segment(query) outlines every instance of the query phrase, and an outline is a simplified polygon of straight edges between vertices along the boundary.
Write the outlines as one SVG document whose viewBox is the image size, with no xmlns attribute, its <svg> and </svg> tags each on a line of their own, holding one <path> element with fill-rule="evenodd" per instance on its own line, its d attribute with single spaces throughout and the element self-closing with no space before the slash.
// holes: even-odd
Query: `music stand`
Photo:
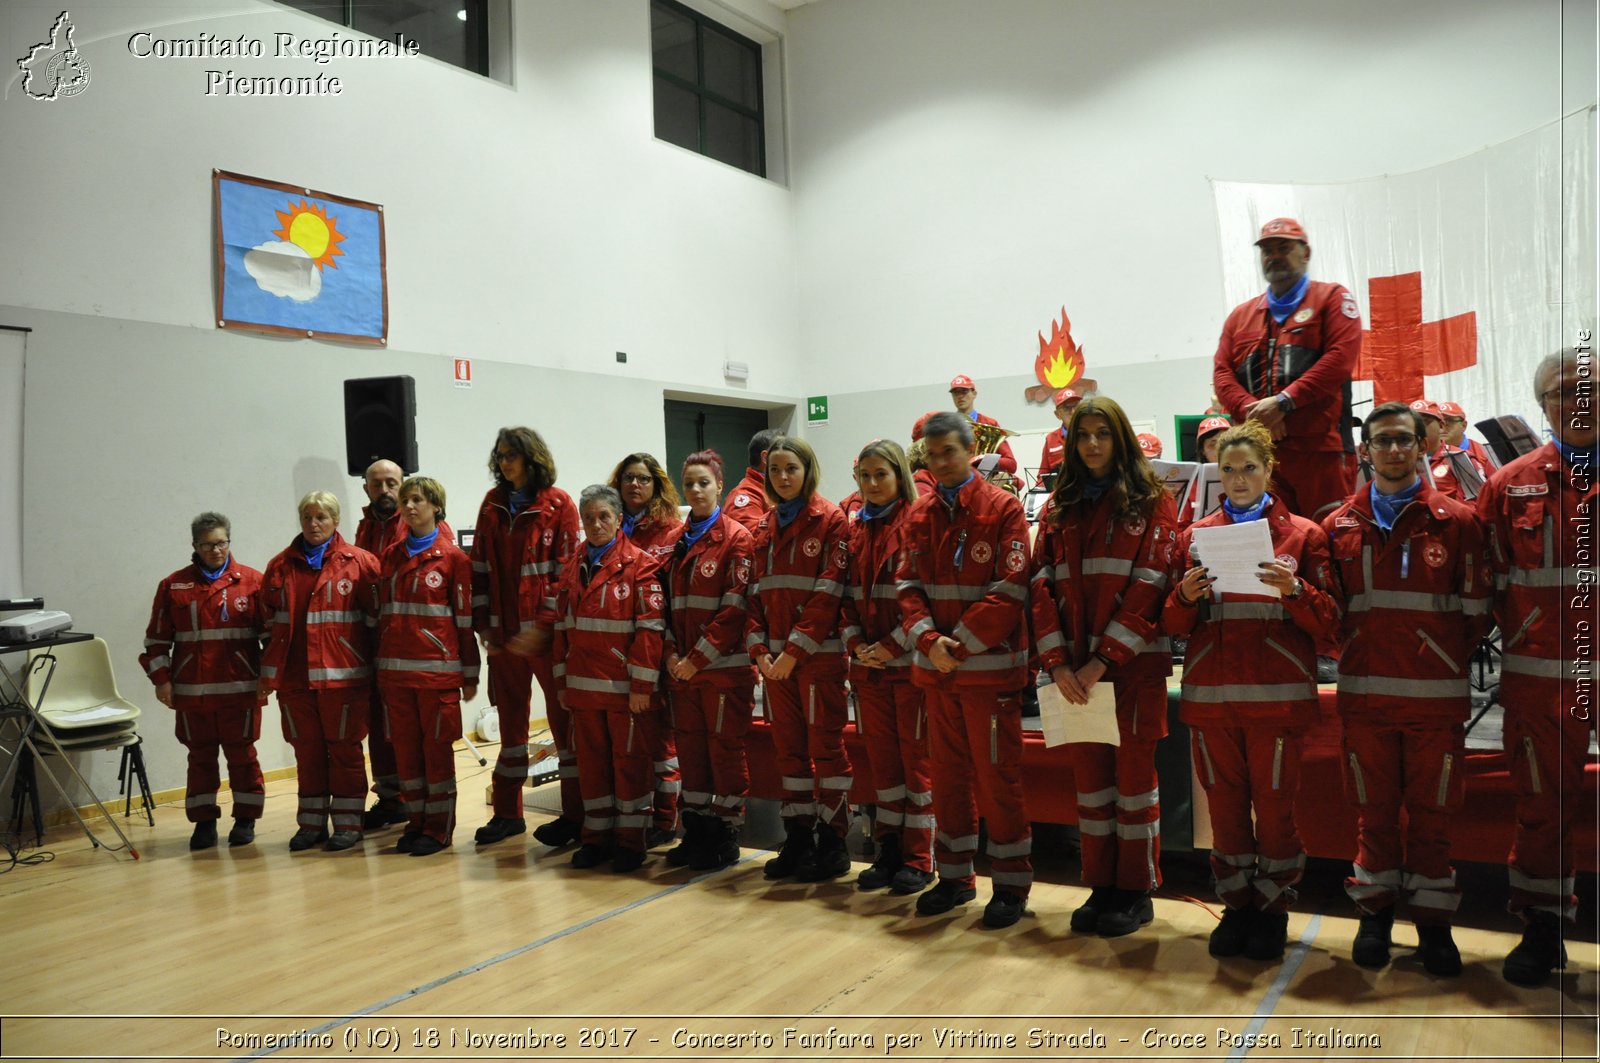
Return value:
<svg viewBox="0 0 1600 1063">
<path fill-rule="evenodd" d="M 92 640 L 94 635 L 84 632 L 64 632 L 38 641 L 19 643 L 0 643 L 0 694 L 9 686 L 10 694 L 0 699 L 0 753 L 10 753 L 10 758 L 0 779 L 0 791 L 13 784 L 20 785 L 19 774 L 25 764 L 30 774 L 42 768 L 95 848 L 102 845 L 80 813 L 66 789 L 46 760 L 36 740 L 40 738 L 59 756 L 60 761 L 90 796 L 101 815 L 110 825 L 134 859 L 140 858 L 137 850 L 78 770 L 48 725 L 39 714 L 47 696 L 57 663 L 56 657 L 48 651 L 34 658 L 30 651 L 47 650 L 55 646 Z M 36 700 L 29 701 L 28 678 L 34 668 L 48 668 Z M 36 837 L 42 824 L 36 775 L 31 781 Z M 24 653 L 24 664 L 16 670 L 6 664 L 6 654 Z M 15 749 L 7 749 L 3 740 L 12 724 L 17 728 Z"/>
</svg>

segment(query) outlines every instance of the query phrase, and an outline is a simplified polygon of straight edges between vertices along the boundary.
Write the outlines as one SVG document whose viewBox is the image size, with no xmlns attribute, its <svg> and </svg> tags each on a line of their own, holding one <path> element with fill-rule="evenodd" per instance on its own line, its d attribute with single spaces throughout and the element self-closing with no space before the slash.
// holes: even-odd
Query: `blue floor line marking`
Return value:
<svg viewBox="0 0 1600 1063">
<path fill-rule="evenodd" d="M 670 896 L 721 873 L 718 869 L 695 877 L 619 907 L 584 920 L 523 945 L 461 969 L 360 1009 L 350 1014 L 309 1029 L 310 1034 L 328 1033 L 357 1020 L 377 1013 L 461 978 L 499 964 L 598 924 Z M 295 1045 L 264 1049 L 236 1058 L 234 1062 L 269 1057 Z M 734 868 L 766 852 L 762 852 L 743 857 L 730 866 Z"/>
<path fill-rule="evenodd" d="M 1244 1031 L 1247 1046 L 1250 1042 L 1251 1035 L 1259 1034 L 1267 1019 L 1271 1017 L 1279 1001 L 1308 954 L 1310 945 L 1316 938 L 1320 929 L 1321 913 L 1312 916 L 1305 929 L 1283 964 L 1277 976 L 1258 1006 L 1252 1019 Z M 1231 1063 L 1244 1059 L 1249 1053 L 1249 1047 L 1241 1047 L 1226 1058 Z"/>
</svg>

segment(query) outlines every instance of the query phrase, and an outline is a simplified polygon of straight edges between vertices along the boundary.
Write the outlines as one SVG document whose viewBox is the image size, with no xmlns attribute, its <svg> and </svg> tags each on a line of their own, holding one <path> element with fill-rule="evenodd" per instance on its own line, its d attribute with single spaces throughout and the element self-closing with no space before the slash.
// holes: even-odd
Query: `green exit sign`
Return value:
<svg viewBox="0 0 1600 1063">
<path fill-rule="evenodd" d="M 827 425 L 828 421 L 828 398 L 826 395 L 807 398 L 807 426 Z"/>
</svg>

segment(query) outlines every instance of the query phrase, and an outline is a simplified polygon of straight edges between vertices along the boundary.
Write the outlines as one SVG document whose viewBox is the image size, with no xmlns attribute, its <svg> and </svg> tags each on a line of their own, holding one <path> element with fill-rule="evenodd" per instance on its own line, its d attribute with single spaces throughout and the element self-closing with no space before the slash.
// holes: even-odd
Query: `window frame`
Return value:
<svg viewBox="0 0 1600 1063">
<path fill-rule="evenodd" d="M 696 29 L 694 38 L 696 83 L 689 82 L 680 76 L 656 66 L 653 24 L 651 41 L 652 68 L 652 101 L 654 97 L 655 78 L 696 96 L 697 110 L 698 145 L 694 150 L 701 156 L 764 179 L 769 177 L 766 99 L 766 56 L 762 43 L 728 25 L 676 0 L 649 0 L 652 10 L 658 5 L 691 21 Z M 754 108 L 720 94 L 706 87 L 704 32 L 708 27 L 750 51 L 755 59 L 754 84 L 756 103 Z M 715 104 L 754 123 L 756 132 L 756 167 L 752 169 L 718 158 L 707 150 L 707 102 Z M 655 120 L 652 112 L 652 134 L 659 140 L 689 150 L 686 146 L 662 137 L 655 131 Z"/>
</svg>

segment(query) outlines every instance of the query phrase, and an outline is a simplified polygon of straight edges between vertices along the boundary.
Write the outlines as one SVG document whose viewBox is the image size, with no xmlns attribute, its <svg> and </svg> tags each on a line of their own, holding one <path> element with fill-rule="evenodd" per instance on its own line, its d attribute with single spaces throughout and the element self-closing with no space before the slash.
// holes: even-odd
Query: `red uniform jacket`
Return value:
<svg viewBox="0 0 1600 1063">
<path fill-rule="evenodd" d="M 1426 459 L 1432 475 L 1435 488 L 1447 497 L 1460 501 L 1469 506 L 1474 504 L 1465 498 L 1455 474 L 1449 456 L 1454 453 L 1465 453 L 1461 449 L 1445 444 L 1441 444 L 1440 450 Z M 1483 467 L 1469 454 L 1468 459 L 1480 478 L 1487 480 L 1489 470 Z"/>
<path fill-rule="evenodd" d="M 330 689 L 359 686 L 370 682 L 373 636 L 377 615 L 378 559 L 348 543 L 336 532 L 326 547 L 321 570 L 313 570 L 304 559 L 298 539 L 270 561 L 264 574 L 258 609 L 269 640 L 262 657 L 261 676 L 270 689 Z"/>
<path fill-rule="evenodd" d="M 554 486 L 545 488 L 532 503 L 513 518 L 509 507 L 510 487 L 497 486 L 488 492 L 478 514 L 471 556 L 473 575 L 473 628 L 494 643 L 539 625 L 554 627 L 556 616 L 555 590 L 564 566 L 576 548 L 580 525 L 577 509 L 568 493 Z"/>
<path fill-rule="evenodd" d="M 752 689 L 756 675 L 744 646 L 748 618 L 747 595 L 752 575 L 753 537 L 725 509 L 714 524 L 691 546 L 679 553 L 676 541 L 663 570 L 671 605 L 664 650 L 686 658 L 698 671 L 687 685 Z M 680 541 L 687 526 L 679 525 L 677 537 Z"/>
<path fill-rule="evenodd" d="M 1239 726 L 1250 723 L 1310 725 L 1318 718 L 1315 666 L 1317 640 L 1332 641 L 1338 633 L 1340 610 L 1337 598 L 1328 591 L 1332 583 L 1327 535 L 1318 525 L 1291 512 L 1274 498 L 1259 519 L 1267 521 L 1276 558 L 1291 561 L 1301 582 L 1301 592 L 1293 599 L 1270 595 L 1230 595 L 1204 604 L 1184 605 L 1178 585 L 1192 562 L 1188 555 L 1194 529 L 1233 523 L 1224 508 L 1179 531 L 1172 557 L 1171 589 L 1162 614 L 1162 629 L 1169 635 L 1189 637 L 1183 677 L 1182 720 L 1194 726 Z"/>
<path fill-rule="evenodd" d="M 1237 306 L 1226 319 L 1214 357 L 1213 390 L 1236 424 L 1244 422 L 1247 409 L 1260 399 L 1286 392 L 1293 404 L 1286 421 L 1287 434 L 1277 448 L 1285 453 L 1344 452 L 1340 423 L 1343 386 L 1352 379 L 1361 344 L 1361 318 L 1353 295 L 1340 284 L 1311 280 L 1301 306 L 1280 325 L 1272 320 L 1265 293 Z"/>
<path fill-rule="evenodd" d="M 1108 661 L 1107 680 L 1171 675 L 1170 645 L 1157 626 L 1167 590 L 1171 551 L 1175 537 L 1175 505 L 1163 490 L 1150 517 L 1115 517 L 1109 494 L 1093 504 L 1080 505 L 1057 526 L 1049 523 L 1049 510 L 1041 518 L 1035 548 L 1031 589 L 1034 631 L 1040 668 L 1047 672 L 1059 666 L 1081 668 L 1097 653 Z"/>
<path fill-rule="evenodd" d="M 796 675 L 808 669 L 844 669 L 843 644 L 838 634 L 840 605 L 849 568 L 849 530 L 842 512 L 831 502 L 815 494 L 787 528 L 780 527 L 775 511 L 763 517 L 753 546 L 754 576 L 749 597 L 749 627 L 745 643 L 753 661 L 765 654 L 785 654 L 795 658 Z"/>
<path fill-rule="evenodd" d="M 379 592 L 379 646 L 377 666 L 380 683 L 427 689 L 450 689 L 478 684 L 480 664 L 478 644 L 472 633 L 472 571 L 468 558 L 442 531 L 432 546 L 412 558 L 403 540 L 390 548 L 384 557 Z"/>
<path fill-rule="evenodd" d="M 173 709 L 192 711 L 229 706 L 254 707 L 261 655 L 258 601 L 262 574 L 231 559 L 226 571 L 213 582 L 208 582 L 194 563 L 161 580 L 155 595 L 140 662 L 154 685 L 172 683 Z"/>
<path fill-rule="evenodd" d="M 853 519 L 863 506 L 864 502 L 858 490 L 852 492 L 838 503 L 840 509 L 848 521 Z"/>
<path fill-rule="evenodd" d="M 1027 684 L 1028 634 L 1026 619 L 1028 557 L 1028 532 L 1024 512 L 1017 498 L 975 475 L 958 492 L 954 508 L 946 504 L 937 490 L 919 499 L 906 518 L 897 589 L 905 636 L 916 646 L 912 679 L 918 686 L 1021 689 Z M 949 675 L 937 671 L 928 654 L 941 633 L 960 643 L 951 653 L 962 665 Z"/>
<path fill-rule="evenodd" d="M 724 503 L 725 512 L 754 536 L 756 536 L 761 518 L 769 511 L 770 504 L 764 493 L 764 475 L 759 469 L 748 468 L 744 477 L 727 497 Z"/>
<path fill-rule="evenodd" d="M 937 479 L 930 470 L 923 468 L 914 471 L 913 478 L 916 485 L 919 498 L 925 497 L 936 492 L 938 485 Z"/>
<path fill-rule="evenodd" d="M 1470 509 L 1423 484 L 1415 500 L 1401 513 L 1390 533 L 1382 533 L 1372 513 L 1369 489 L 1361 489 L 1322 522 L 1330 537 L 1333 566 L 1344 605 L 1338 702 L 1341 715 L 1387 724 L 1465 721 L 1470 707 L 1467 665 L 1489 623 L 1493 579 L 1481 527 Z"/>
<path fill-rule="evenodd" d="M 382 560 L 390 547 L 406 538 L 409 530 L 398 509 L 386 520 L 381 520 L 373 516 L 370 505 L 363 507 L 354 542 L 357 547 L 370 553 Z M 448 523 L 442 520 L 437 523 L 439 535 L 448 542 L 455 542 L 455 537 Z"/>
<path fill-rule="evenodd" d="M 566 708 L 628 712 L 629 694 L 650 694 L 655 690 L 662 662 L 665 599 L 654 561 L 620 534 L 585 580 L 584 547 L 564 570 L 557 592 L 557 616 L 553 657 L 555 682 Z"/>
<path fill-rule="evenodd" d="M 650 520 L 643 517 L 627 536 L 634 545 L 649 556 L 658 567 L 666 561 L 683 528 L 683 522 L 674 515 L 672 520 Z"/>
<path fill-rule="evenodd" d="M 851 683 L 910 682 L 916 645 L 902 621 L 899 599 L 897 571 L 910 512 L 916 503 L 899 500 L 889 512 L 871 520 L 855 519 L 850 526 L 853 561 L 848 587 L 841 608 L 841 634 L 850 657 Z M 899 654 L 883 668 L 866 668 L 853 657 L 857 649 L 884 641 L 897 648 Z"/>
<path fill-rule="evenodd" d="M 1576 703 L 1572 691 L 1580 674 L 1592 682 L 1595 661 L 1593 632 L 1580 641 L 1577 621 L 1593 619 L 1594 596 L 1600 588 L 1591 531 L 1595 522 L 1597 471 L 1591 467 L 1586 481 L 1574 476 L 1552 442 L 1509 463 L 1494 475 L 1477 499 L 1478 514 L 1487 532 L 1498 589 L 1494 612 L 1502 633 L 1502 682 L 1507 692 L 1544 690 L 1545 698 L 1510 699 L 1547 705 L 1552 713 Z M 1555 681 L 1561 681 L 1569 693 L 1561 698 Z"/>
<path fill-rule="evenodd" d="M 1464 437 L 1462 447 L 1476 462 L 1486 479 L 1496 471 L 1497 467 L 1487 449 L 1478 441 Z"/>
<path fill-rule="evenodd" d="M 1065 433 L 1065 425 L 1059 429 L 1053 430 L 1045 437 L 1037 476 L 1039 481 L 1043 482 L 1045 477 L 1063 464 L 1066 450 Z"/>
</svg>

